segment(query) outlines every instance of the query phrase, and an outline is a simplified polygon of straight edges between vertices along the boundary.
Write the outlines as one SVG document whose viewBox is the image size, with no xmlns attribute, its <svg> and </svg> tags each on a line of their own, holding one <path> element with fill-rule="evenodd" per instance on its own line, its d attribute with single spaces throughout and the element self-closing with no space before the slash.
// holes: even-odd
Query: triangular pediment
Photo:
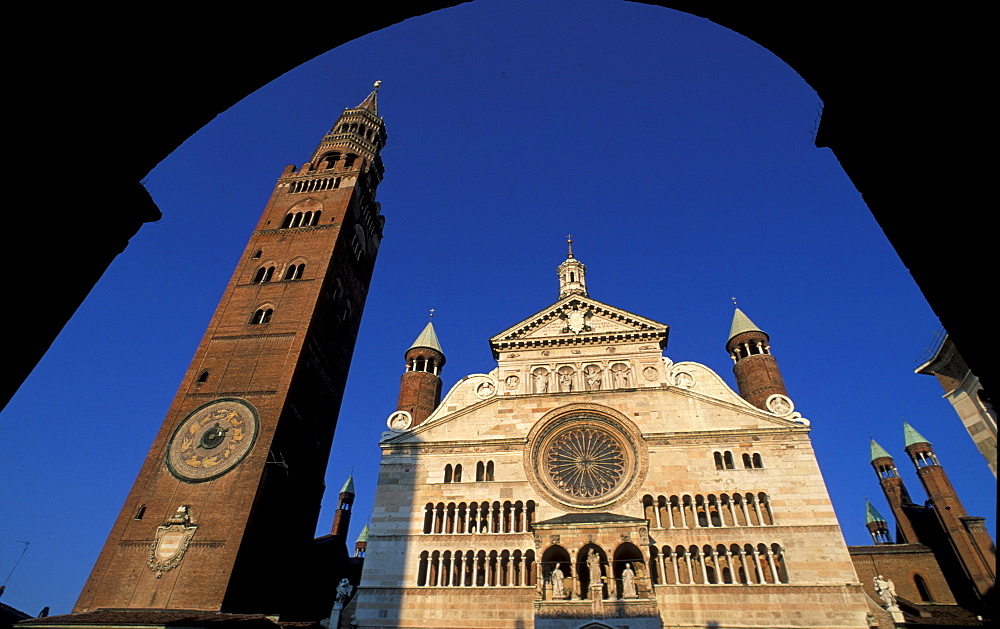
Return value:
<svg viewBox="0 0 1000 629">
<path fill-rule="evenodd" d="M 525 319 L 490 339 L 494 354 L 511 348 L 523 346 L 541 347 L 546 345 L 562 343 L 572 338 L 577 343 L 605 343 L 647 341 L 656 341 L 662 349 L 666 343 L 669 326 L 581 295 L 572 295 Z"/>
</svg>

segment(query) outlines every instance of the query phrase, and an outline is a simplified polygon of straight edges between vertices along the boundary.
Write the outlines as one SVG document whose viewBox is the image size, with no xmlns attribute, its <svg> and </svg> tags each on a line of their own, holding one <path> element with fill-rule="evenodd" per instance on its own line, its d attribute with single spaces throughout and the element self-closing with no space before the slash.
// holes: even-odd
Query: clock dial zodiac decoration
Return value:
<svg viewBox="0 0 1000 629">
<path fill-rule="evenodd" d="M 249 402 L 233 398 L 221 398 L 200 407 L 187 416 L 174 432 L 167 449 L 166 464 L 171 473 L 180 480 L 192 483 L 209 481 L 221 476 L 237 466 L 252 448 L 258 434 L 259 424 L 257 412 Z"/>
</svg>

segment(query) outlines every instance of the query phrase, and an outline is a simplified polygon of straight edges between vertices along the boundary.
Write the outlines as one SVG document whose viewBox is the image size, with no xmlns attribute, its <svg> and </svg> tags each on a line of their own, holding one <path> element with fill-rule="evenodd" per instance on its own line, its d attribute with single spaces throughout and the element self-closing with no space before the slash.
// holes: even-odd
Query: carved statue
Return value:
<svg viewBox="0 0 1000 629">
<path fill-rule="evenodd" d="M 336 599 L 334 605 L 334 609 L 342 609 L 353 591 L 353 587 L 347 578 L 342 578 L 337 586 L 336 595 Z"/>
<path fill-rule="evenodd" d="M 877 593 L 884 602 L 888 611 L 900 611 L 896 601 L 896 594 L 894 584 L 892 580 L 884 577 L 880 574 L 874 578 L 874 585 Z"/>
<path fill-rule="evenodd" d="M 589 572 L 589 587 L 592 588 L 602 586 L 602 581 L 601 562 L 600 557 L 596 551 L 592 548 L 591 548 L 586 560 Z"/>
<path fill-rule="evenodd" d="M 637 598 L 637 592 L 635 582 L 635 574 L 631 567 L 631 563 L 628 563 L 622 573 L 622 589 L 624 598 Z"/>
<path fill-rule="evenodd" d="M 600 390 L 602 381 L 602 372 L 600 368 L 596 366 L 590 366 L 586 372 L 586 379 L 588 390 L 595 391 Z"/>
<path fill-rule="evenodd" d="M 547 393 L 549 385 L 549 375 L 547 371 L 542 369 L 538 369 L 532 374 L 533 382 L 533 389 L 535 393 Z"/>
<path fill-rule="evenodd" d="M 564 582 L 564 575 L 560 567 L 556 566 L 551 573 L 552 591 L 552 599 L 565 599 Z"/>
<path fill-rule="evenodd" d="M 570 392 L 573 390 L 572 371 L 562 372 L 558 373 L 559 387 L 560 392 Z"/>
<path fill-rule="evenodd" d="M 625 363 L 617 363 L 611 368 L 613 386 L 616 388 L 625 388 L 629 387 L 630 369 Z"/>
</svg>

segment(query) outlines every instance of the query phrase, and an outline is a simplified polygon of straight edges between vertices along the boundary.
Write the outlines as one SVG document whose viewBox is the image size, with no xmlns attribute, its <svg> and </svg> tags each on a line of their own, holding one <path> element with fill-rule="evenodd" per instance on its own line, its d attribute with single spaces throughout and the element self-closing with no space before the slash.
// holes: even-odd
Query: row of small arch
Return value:
<svg viewBox="0 0 1000 629">
<path fill-rule="evenodd" d="M 779 544 L 733 544 L 727 545 L 723 544 L 696 546 L 650 546 L 651 579 L 654 585 L 674 585 L 697 584 L 720 585 L 760 585 L 789 583 L 788 572 L 783 551 Z"/>
<path fill-rule="evenodd" d="M 495 467 L 493 461 L 477 462 L 475 480 L 477 482 L 488 482 L 494 480 L 494 473 Z M 462 482 L 463 476 L 463 468 L 462 464 L 447 464 L 444 469 L 443 480 L 444 483 L 455 483 Z"/>
<path fill-rule="evenodd" d="M 284 218 L 280 227 L 282 229 L 314 226 L 318 224 L 321 216 L 321 210 L 314 211 L 296 212 L 289 212 Z"/>
<path fill-rule="evenodd" d="M 289 187 L 289 193 L 302 193 L 335 189 L 340 187 L 342 177 L 327 177 L 325 178 L 318 178 L 293 181 Z"/>
<path fill-rule="evenodd" d="M 423 534 L 467 534 L 512 533 L 530 532 L 534 522 L 536 506 L 534 500 L 525 502 L 519 501 L 493 501 L 450 503 L 427 503 L 424 508 Z"/>
<path fill-rule="evenodd" d="M 597 543 L 590 542 L 575 551 L 576 560 L 572 560 L 570 551 L 559 543 L 554 543 L 543 551 L 540 569 L 544 585 L 543 597 L 548 600 L 558 600 L 574 597 L 587 600 L 596 591 L 591 586 L 601 585 L 600 598 L 614 597 L 619 599 L 624 597 L 623 573 L 627 567 L 631 567 L 636 588 L 635 595 L 640 598 L 650 598 L 646 561 L 639 547 L 628 541 L 621 541 L 610 554 Z M 590 560 L 592 553 L 597 559 L 596 569 L 600 572 L 601 584 L 592 583 Z M 558 567 L 564 580 L 561 596 L 558 583 L 552 577 Z"/>
<path fill-rule="evenodd" d="M 733 454 L 730 450 L 722 452 L 717 451 L 713 453 L 715 465 L 717 470 L 732 470 L 736 469 Z M 763 469 L 762 456 L 758 453 L 742 453 L 741 458 L 744 469 Z"/>
<path fill-rule="evenodd" d="M 738 344 L 733 350 L 730 355 L 736 362 L 752 355 L 764 354 L 770 355 L 770 347 L 761 340 L 752 339 L 747 342 Z"/>
<path fill-rule="evenodd" d="M 376 135 L 377 131 L 376 127 L 368 127 L 361 123 L 345 123 L 340 125 L 336 132 L 341 133 L 357 133 L 373 143 L 378 147 L 381 143 L 381 138 Z"/>
<path fill-rule="evenodd" d="M 262 283 L 266 283 L 272 281 L 276 267 L 272 265 L 270 266 L 261 266 L 255 273 L 251 282 L 255 284 Z M 281 279 L 286 281 L 291 280 L 301 279 L 304 272 L 305 266 L 304 262 L 299 264 L 290 264 L 286 266 L 284 273 Z"/>
<path fill-rule="evenodd" d="M 471 550 L 420 552 L 416 584 L 420 586 L 441 587 L 504 587 L 531 586 L 535 585 L 535 550 L 525 550 L 477 551 Z"/>
<path fill-rule="evenodd" d="M 687 494 L 666 496 L 660 495 L 655 499 L 650 495 L 643 496 L 642 503 L 645 516 L 650 522 L 650 527 L 663 529 L 756 526 L 767 526 L 774 525 L 774 519 L 767 494 L 761 492 L 756 494 L 748 492 L 744 494 L 739 493 L 702 494 Z"/>
</svg>

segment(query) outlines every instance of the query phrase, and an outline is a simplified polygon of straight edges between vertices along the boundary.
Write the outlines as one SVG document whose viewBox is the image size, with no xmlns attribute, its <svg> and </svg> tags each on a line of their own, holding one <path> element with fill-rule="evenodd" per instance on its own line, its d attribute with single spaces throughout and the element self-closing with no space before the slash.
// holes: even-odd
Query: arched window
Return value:
<svg viewBox="0 0 1000 629">
<path fill-rule="evenodd" d="M 754 453 L 752 457 L 753 465 L 754 469 L 761 469 L 764 467 L 762 461 L 761 455 L 758 453 Z"/>
<path fill-rule="evenodd" d="M 258 259 L 260 258 L 262 254 L 262 250 L 258 249 L 252 256 L 252 259 Z"/>
<path fill-rule="evenodd" d="M 200 384 L 207 382 L 209 376 L 209 372 L 208 370 L 204 370 L 199 376 L 197 379 L 197 383 Z"/>
<path fill-rule="evenodd" d="M 724 466 L 721 452 L 714 452 L 714 457 L 715 465 L 717 470 L 723 470 Z"/>
<path fill-rule="evenodd" d="M 454 468 L 453 478 L 453 482 L 461 482 L 462 478 L 462 464 L 456 464 Z"/>
<path fill-rule="evenodd" d="M 743 464 L 746 469 L 752 469 L 753 465 L 750 455 L 747 453 L 743 453 L 742 458 Z"/>
<path fill-rule="evenodd" d="M 254 312 L 249 322 L 251 324 L 268 324 L 273 316 L 273 309 L 267 308 L 261 308 Z"/>
<path fill-rule="evenodd" d="M 358 157 L 358 156 L 352 153 L 350 153 L 345 156 L 344 169 L 348 169 L 353 167 Z"/>
<path fill-rule="evenodd" d="M 476 477 L 476 481 L 479 482 L 484 481 L 485 477 L 485 467 L 483 462 L 479 461 L 477 464 Z"/>
<path fill-rule="evenodd" d="M 285 217 L 281 225 L 281 229 L 290 228 L 294 217 L 294 213 L 288 213 Z"/>
<path fill-rule="evenodd" d="M 305 263 L 297 265 L 290 265 L 286 268 L 283 280 L 293 280 L 300 279 L 304 271 Z"/>
<path fill-rule="evenodd" d="M 724 452 L 724 457 L 725 467 L 727 470 L 731 470 L 735 469 L 733 457 L 731 451 Z"/>
<path fill-rule="evenodd" d="M 913 578 L 917 590 L 922 601 L 927 602 L 933 601 L 929 588 L 924 578 L 919 574 L 914 574 Z"/>
<path fill-rule="evenodd" d="M 453 469 L 451 464 L 447 464 L 444 469 L 444 476 L 443 483 L 452 483 Z"/>
<path fill-rule="evenodd" d="M 493 461 L 488 461 L 486 467 L 486 472 L 485 481 L 494 481 L 494 465 Z"/>
<path fill-rule="evenodd" d="M 433 531 L 434 508 L 432 503 L 428 503 L 425 507 L 425 515 L 424 520 L 423 533 L 429 534 Z"/>
<path fill-rule="evenodd" d="M 135 517 L 134 515 L 134 520 L 142 520 L 146 511 L 146 505 L 141 505 L 136 512 Z M 929 600 L 928 598 L 924 600 Z"/>
<path fill-rule="evenodd" d="M 318 224 L 320 219 L 321 211 L 317 211 L 313 213 L 311 221 L 309 224 L 312 226 L 314 226 Z"/>
<path fill-rule="evenodd" d="M 321 160 L 327 162 L 326 168 L 329 169 L 334 168 L 340 158 L 341 154 L 338 152 L 330 152 L 323 156 Z"/>
</svg>

